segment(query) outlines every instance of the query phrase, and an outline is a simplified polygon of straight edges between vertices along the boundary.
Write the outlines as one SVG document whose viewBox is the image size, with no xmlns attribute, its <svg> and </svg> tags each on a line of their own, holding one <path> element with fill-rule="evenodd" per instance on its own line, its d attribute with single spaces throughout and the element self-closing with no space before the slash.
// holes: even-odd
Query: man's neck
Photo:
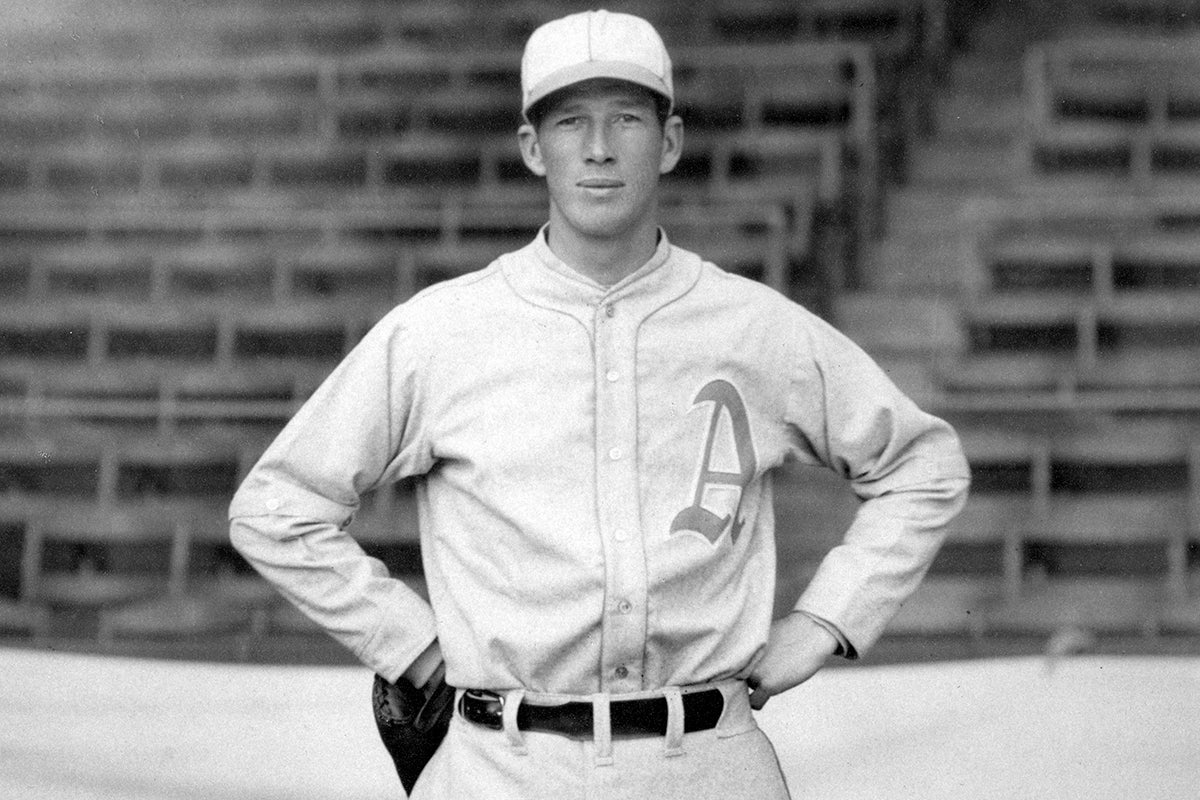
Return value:
<svg viewBox="0 0 1200 800">
<path fill-rule="evenodd" d="M 614 238 L 589 237 L 569 232 L 565 225 L 557 225 L 551 220 L 547 235 L 549 248 L 566 265 L 603 286 L 612 286 L 637 270 L 651 259 L 658 245 L 658 224 L 642 226 L 630 235 Z"/>
</svg>

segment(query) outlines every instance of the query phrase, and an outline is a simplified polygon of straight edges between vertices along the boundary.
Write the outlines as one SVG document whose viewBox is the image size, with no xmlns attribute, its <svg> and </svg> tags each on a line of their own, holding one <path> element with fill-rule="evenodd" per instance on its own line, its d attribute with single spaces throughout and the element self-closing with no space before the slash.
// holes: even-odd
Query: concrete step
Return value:
<svg viewBox="0 0 1200 800">
<path fill-rule="evenodd" d="M 1002 4 L 998 4 L 982 17 L 976 20 L 967 38 L 968 44 L 967 49 L 969 53 L 996 58 L 1019 55 L 1028 43 L 1036 41 L 1054 28 L 1054 23 L 1045 12 L 1044 6 L 1056 5 L 1036 0 L 1027 4 L 1005 0 Z"/>
<path fill-rule="evenodd" d="M 932 406 L 940 399 L 939 372 L 934 365 L 934 359 L 921 356 L 914 357 L 885 353 L 881 353 L 874 359 L 897 386 L 920 406 L 927 408 Z"/>
<path fill-rule="evenodd" d="M 935 106 L 935 143 L 952 142 L 987 144 L 1011 142 L 1021 131 L 1025 117 L 1026 100 L 1022 94 L 990 94 L 982 95 L 961 91 L 944 94 L 937 99 Z"/>
<path fill-rule="evenodd" d="M 859 277 L 863 287 L 869 290 L 915 293 L 923 291 L 948 292 L 958 291 L 963 283 L 962 244 L 959 235 L 949 234 L 945 236 L 912 238 L 890 237 L 877 245 L 862 259 L 859 270 Z"/>
<path fill-rule="evenodd" d="M 1018 56 L 999 58 L 968 53 L 955 59 L 951 64 L 948 90 L 955 92 L 965 92 L 980 96 L 997 95 L 1019 95 L 1023 89 L 1023 69 L 1022 58 Z"/>
<path fill-rule="evenodd" d="M 936 141 L 915 151 L 912 158 L 911 185 L 925 188 L 940 187 L 962 192 L 971 190 L 992 191 L 1007 191 L 1019 171 L 1012 142 L 1002 140 L 997 142 L 969 143 Z"/>
<path fill-rule="evenodd" d="M 977 195 L 970 192 L 956 193 L 916 186 L 909 186 L 890 192 L 888 200 L 888 225 L 889 237 L 911 239 L 917 237 L 955 235 L 961 228 L 963 207 Z"/>
<path fill-rule="evenodd" d="M 1028 44 L 1041 38 L 1048 27 L 1042 16 L 1029 9 L 1015 13 L 1010 9 L 997 8 L 995 12 L 977 21 L 969 37 L 969 52 L 976 55 L 997 58 L 1019 56 Z"/>
<path fill-rule="evenodd" d="M 993 2 L 974 19 L 967 40 L 967 50 L 972 53 L 991 56 L 1018 55 L 1028 43 L 1053 38 L 1078 25 L 1087 15 L 1095 0 L 1056 0 L 1052 3 L 1041 0 L 1003 0 L 1003 2 Z"/>
<path fill-rule="evenodd" d="M 965 343 L 953 294 L 946 292 L 900 292 L 860 291 L 841 295 L 835 306 L 835 319 L 839 328 L 869 352 L 881 356 L 887 355 L 898 363 L 925 363 L 928 359 L 957 352 Z"/>
</svg>

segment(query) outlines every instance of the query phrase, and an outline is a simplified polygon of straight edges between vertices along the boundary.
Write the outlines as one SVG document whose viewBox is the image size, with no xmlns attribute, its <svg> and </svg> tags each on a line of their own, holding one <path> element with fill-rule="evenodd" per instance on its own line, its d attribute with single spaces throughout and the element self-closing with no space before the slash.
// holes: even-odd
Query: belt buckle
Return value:
<svg viewBox="0 0 1200 800">
<path fill-rule="evenodd" d="M 460 712 L 465 719 L 475 724 L 496 730 L 503 730 L 503 712 L 505 701 L 504 696 L 488 690 L 470 689 L 465 691 L 459 705 Z"/>
</svg>

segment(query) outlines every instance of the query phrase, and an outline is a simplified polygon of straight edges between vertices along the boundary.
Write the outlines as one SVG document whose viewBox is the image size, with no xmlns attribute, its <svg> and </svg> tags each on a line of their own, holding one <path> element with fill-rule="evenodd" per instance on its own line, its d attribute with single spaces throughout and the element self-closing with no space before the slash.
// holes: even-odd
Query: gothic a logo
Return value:
<svg viewBox="0 0 1200 800">
<path fill-rule="evenodd" d="M 736 541 L 745 523 L 739 516 L 743 493 L 756 472 L 756 459 L 746 407 L 737 389 L 726 380 L 713 380 L 700 389 L 693 402 L 693 407 L 708 403 L 713 405 L 692 504 L 677 514 L 670 527 L 671 534 L 687 531 L 697 532 L 715 544 L 726 529 L 730 529 L 732 541 Z"/>
</svg>

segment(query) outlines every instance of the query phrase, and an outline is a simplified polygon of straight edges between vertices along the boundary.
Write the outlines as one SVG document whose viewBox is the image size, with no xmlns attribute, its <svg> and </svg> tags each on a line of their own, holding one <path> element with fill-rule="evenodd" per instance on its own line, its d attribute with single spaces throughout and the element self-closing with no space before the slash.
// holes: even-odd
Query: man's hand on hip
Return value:
<svg viewBox="0 0 1200 800">
<path fill-rule="evenodd" d="M 751 688 L 750 703 L 755 710 L 761 709 L 769 698 L 801 684 L 821 669 L 827 659 L 838 648 L 838 642 L 831 633 L 803 613 L 792 613 L 773 622 L 767 644 L 762 657 L 749 676 L 748 681 Z"/>
</svg>

